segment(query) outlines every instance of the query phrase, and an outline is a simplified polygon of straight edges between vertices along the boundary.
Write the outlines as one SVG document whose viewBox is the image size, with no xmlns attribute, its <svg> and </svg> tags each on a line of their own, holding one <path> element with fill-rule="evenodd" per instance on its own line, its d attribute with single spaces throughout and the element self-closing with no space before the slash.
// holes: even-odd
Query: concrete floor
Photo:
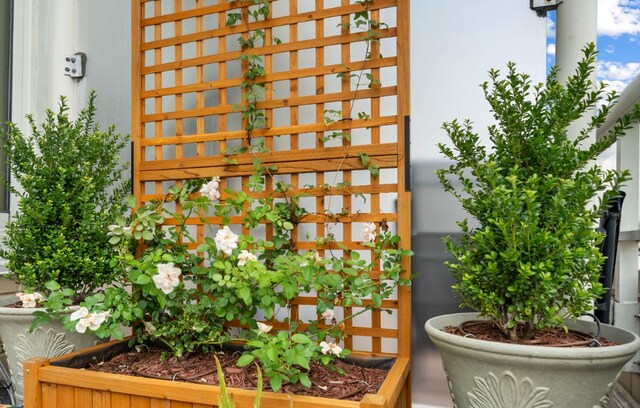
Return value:
<svg viewBox="0 0 640 408">
<path fill-rule="evenodd" d="M 434 408 L 449 408 L 453 406 L 449 391 L 445 373 L 442 367 L 440 355 L 434 347 L 428 347 L 413 353 L 412 359 L 412 400 L 415 408 L 433 407 Z"/>
</svg>

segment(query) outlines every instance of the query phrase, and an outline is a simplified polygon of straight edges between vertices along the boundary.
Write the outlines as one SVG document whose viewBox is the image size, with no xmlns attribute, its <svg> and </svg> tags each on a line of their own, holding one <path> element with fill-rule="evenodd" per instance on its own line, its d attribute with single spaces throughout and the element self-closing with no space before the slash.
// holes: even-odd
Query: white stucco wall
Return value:
<svg viewBox="0 0 640 408">
<path fill-rule="evenodd" d="M 104 127 L 114 124 L 120 133 L 129 134 L 131 127 L 131 49 L 130 2 L 126 0 L 101 1 L 97 0 L 20 0 L 14 2 L 14 54 L 12 120 L 25 128 L 25 114 L 33 114 L 39 122 L 42 118 L 46 108 L 57 108 L 60 94 L 67 96 L 72 116 L 86 105 L 89 89 L 95 89 L 98 95 L 96 120 Z M 76 79 L 64 75 L 65 57 L 81 51 L 87 55 L 86 74 L 84 78 Z M 128 158 L 130 154 L 123 151 L 123 157 Z"/>
<path fill-rule="evenodd" d="M 476 130 L 485 135 L 486 126 L 492 119 L 479 84 L 489 79 L 487 73 L 490 68 L 504 68 L 507 61 L 515 61 L 520 70 L 530 74 L 534 82 L 544 81 L 546 69 L 546 18 L 540 18 L 529 8 L 529 0 L 484 0 L 480 1 L 458 0 L 412 0 L 411 5 L 411 124 L 412 146 L 411 152 L 413 167 L 412 178 L 414 203 L 413 219 L 414 231 L 445 232 L 455 230 L 454 220 L 460 219 L 461 211 L 452 198 L 443 195 L 433 172 L 444 165 L 436 145 L 440 142 L 446 142 L 446 135 L 441 129 L 442 123 L 456 118 L 473 120 Z"/>
</svg>

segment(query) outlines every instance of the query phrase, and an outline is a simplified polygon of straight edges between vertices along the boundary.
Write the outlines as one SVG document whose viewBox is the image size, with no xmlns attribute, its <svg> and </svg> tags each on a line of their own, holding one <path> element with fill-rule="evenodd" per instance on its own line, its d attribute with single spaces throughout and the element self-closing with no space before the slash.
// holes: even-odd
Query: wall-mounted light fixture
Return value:
<svg viewBox="0 0 640 408">
<path fill-rule="evenodd" d="M 563 2 L 560 0 L 530 0 L 530 9 L 535 11 L 539 17 L 546 17 L 547 12 L 557 9 L 558 5 Z"/>
<path fill-rule="evenodd" d="M 73 78 L 80 78 L 84 77 L 86 68 L 86 56 L 83 52 L 79 52 L 72 55 L 66 56 L 65 59 L 64 74 Z"/>
</svg>

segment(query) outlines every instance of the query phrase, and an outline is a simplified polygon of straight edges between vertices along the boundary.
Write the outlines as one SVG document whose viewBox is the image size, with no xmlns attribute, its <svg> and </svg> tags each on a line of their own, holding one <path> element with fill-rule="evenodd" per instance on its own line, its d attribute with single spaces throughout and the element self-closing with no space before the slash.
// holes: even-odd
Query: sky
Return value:
<svg viewBox="0 0 640 408">
<path fill-rule="evenodd" d="M 597 47 L 599 51 L 598 58 L 597 74 L 599 80 L 609 84 L 610 88 L 621 92 L 640 72 L 640 0 L 598 0 L 598 29 Z M 555 50 L 555 11 L 549 14 L 547 34 L 548 36 L 547 47 L 548 61 L 551 66 L 554 62 Z"/>
</svg>

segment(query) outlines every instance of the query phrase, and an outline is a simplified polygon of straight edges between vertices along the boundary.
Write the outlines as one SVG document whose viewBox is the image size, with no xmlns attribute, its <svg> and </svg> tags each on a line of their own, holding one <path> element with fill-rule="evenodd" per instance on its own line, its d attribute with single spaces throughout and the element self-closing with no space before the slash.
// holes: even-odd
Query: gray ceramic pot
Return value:
<svg viewBox="0 0 640 408">
<path fill-rule="evenodd" d="M 640 348 L 640 338 L 631 332 L 612 326 L 602 325 L 602 336 L 617 343 L 617 346 L 594 348 L 567 348 L 504 344 L 463 337 L 442 332 L 441 328 L 452 325 L 456 326 L 465 321 L 477 319 L 477 313 L 461 313 L 435 317 L 426 322 L 425 330 L 441 354 L 455 408 L 519 408 L 530 407 L 543 408 L 550 407 L 565 408 L 569 407 L 606 408 L 612 386 L 625 363 L 631 359 Z M 596 323 L 586 321 L 566 322 L 570 328 L 585 332 L 595 333 Z"/>
<path fill-rule="evenodd" d="M 16 402 L 21 405 L 24 397 L 23 376 L 23 364 L 25 360 L 36 357 L 54 357 L 97 344 L 101 341 L 97 336 L 90 334 L 71 333 L 65 330 L 58 321 L 53 321 L 49 324 L 40 326 L 30 333 L 29 329 L 33 320 L 32 313 L 39 309 L 29 308 L 31 309 L 0 307 L 0 336 L 5 350 L 15 392 Z M 16 302 L 18 298 L 12 298 L 2 303 L 6 305 Z"/>
</svg>

